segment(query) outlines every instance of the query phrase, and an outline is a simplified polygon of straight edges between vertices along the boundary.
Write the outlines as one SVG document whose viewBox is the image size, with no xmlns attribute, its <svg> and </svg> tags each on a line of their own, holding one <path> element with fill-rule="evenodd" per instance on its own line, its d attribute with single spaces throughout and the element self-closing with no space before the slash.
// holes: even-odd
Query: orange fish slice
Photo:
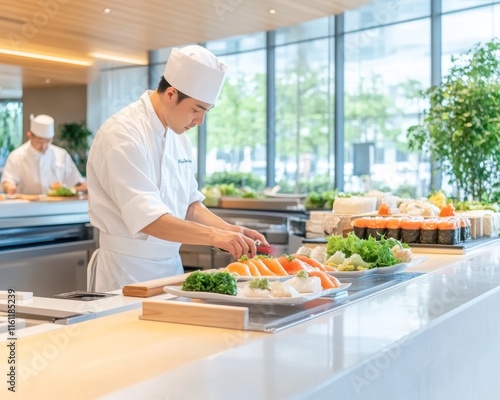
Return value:
<svg viewBox="0 0 500 400">
<path fill-rule="evenodd" d="M 237 261 L 238 262 L 233 262 L 227 265 L 226 270 L 231 273 L 236 273 L 240 276 L 250 276 L 251 274 L 248 266 L 245 264 L 241 262 Z"/>
</svg>

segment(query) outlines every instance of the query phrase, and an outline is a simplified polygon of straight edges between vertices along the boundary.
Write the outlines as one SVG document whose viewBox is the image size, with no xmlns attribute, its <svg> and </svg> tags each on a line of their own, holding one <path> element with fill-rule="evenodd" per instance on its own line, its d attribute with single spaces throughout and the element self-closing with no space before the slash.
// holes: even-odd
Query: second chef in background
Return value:
<svg viewBox="0 0 500 400">
<path fill-rule="evenodd" d="M 89 212 L 91 223 L 100 230 L 100 247 L 94 254 L 89 264 L 87 275 L 89 290 L 106 291 L 117 290 L 128 284 L 156 279 L 182 273 L 183 268 L 178 249 L 182 243 L 214 246 L 227 251 L 237 258 L 247 254 L 252 258 L 256 252 L 255 239 L 267 244 L 263 235 L 254 230 L 226 223 L 203 205 L 204 196 L 199 192 L 195 177 L 196 169 L 191 142 L 184 132 L 203 123 L 205 115 L 215 104 L 224 83 L 226 66 L 205 48 L 196 45 L 178 49 L 173 49 L 158 87 L 155 91 L 147 91 L 136 101 L 108 119 L 98 131 L 91 147 L 87 167 L 89 191 Z"/>
<path fill-rule="evenodd" d="M 54 119 L 47 115 L 40 115 L 36 117 L 30 115 L 30 129 L 27 133 L 29 140 L 19 147 L 11 152 L 7 159 L 2 175 L 2 187 L 5 193 L 11 195 L 16 193 L 27 194 L 45 194 L 56 185 L 74 188 L 78 191 L 83 191 L 87 190 L 85 181 L 68 152 L 64 149 L 52 144 L 54 133 Z"/>
</svg>

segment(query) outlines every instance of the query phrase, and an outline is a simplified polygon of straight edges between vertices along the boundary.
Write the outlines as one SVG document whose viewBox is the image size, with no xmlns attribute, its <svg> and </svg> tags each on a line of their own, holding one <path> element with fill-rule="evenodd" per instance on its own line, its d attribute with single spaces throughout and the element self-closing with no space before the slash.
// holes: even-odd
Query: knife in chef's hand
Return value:
<svg viewBox="0 0 500 400">
<path fill-rule="evenodd" d="M 257 250 L 257 254 L 273 256 L 273 257 L 277 257 L 278 253 L 276 249 L 273 245 L 265 245 L 259 240 L 255 240 L 254 242 Z M 213 246 L 212 247 L 213 250 L 221 252 L 228 253 L 227 251 Z"/>
</svg>

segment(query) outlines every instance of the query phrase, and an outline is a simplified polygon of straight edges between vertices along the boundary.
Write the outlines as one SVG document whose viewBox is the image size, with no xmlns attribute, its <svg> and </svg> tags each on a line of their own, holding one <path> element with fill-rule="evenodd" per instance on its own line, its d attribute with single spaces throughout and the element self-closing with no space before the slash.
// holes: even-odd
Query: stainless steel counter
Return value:
<svg viewBox="0 0 500 400">
<path fill-rule="evenodd" d="M 52 296 L 58 293 L 86 289 L 86 267 L 92 253 L 97 247 L 96 231 L 89 225 L 88 206 L 87 200 L 70 200 L 66 201 L 4 201 L 0 202 L 0 290 L 14 288 L 18 291 L 31 291 L 37 296 Z"/>
</svg>

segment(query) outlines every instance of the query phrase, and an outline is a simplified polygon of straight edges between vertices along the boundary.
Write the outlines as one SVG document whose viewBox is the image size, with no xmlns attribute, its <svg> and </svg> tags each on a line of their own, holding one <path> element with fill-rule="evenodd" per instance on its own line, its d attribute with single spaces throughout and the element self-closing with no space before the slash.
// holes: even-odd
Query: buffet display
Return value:
<svg viewBox="0 0 500 400">
<path fill-rule="evenodd" d="M 388 193 L 372 191 L 366 194 L 340 194 L 335 197 L 331 211 L 314 210 L 309 212 L 310 217 L 306 224 L 306 239 L 324 238 L 334 234 L 345 236 L 351 232 L 363 240 L 371 236 L 378 241 L 382 238 L 395 239 L 407 244 L 415 250 L 449 253 L 464 253 L 468 250 L 475 248 L 498 238 L 500 229 L 500 209 L 498 205 L 471 201 L 454 201 L 447 199 L 443 192 L 439 191 L 426 198 L 416 199 L 401 199 Z"/>
</svg>

